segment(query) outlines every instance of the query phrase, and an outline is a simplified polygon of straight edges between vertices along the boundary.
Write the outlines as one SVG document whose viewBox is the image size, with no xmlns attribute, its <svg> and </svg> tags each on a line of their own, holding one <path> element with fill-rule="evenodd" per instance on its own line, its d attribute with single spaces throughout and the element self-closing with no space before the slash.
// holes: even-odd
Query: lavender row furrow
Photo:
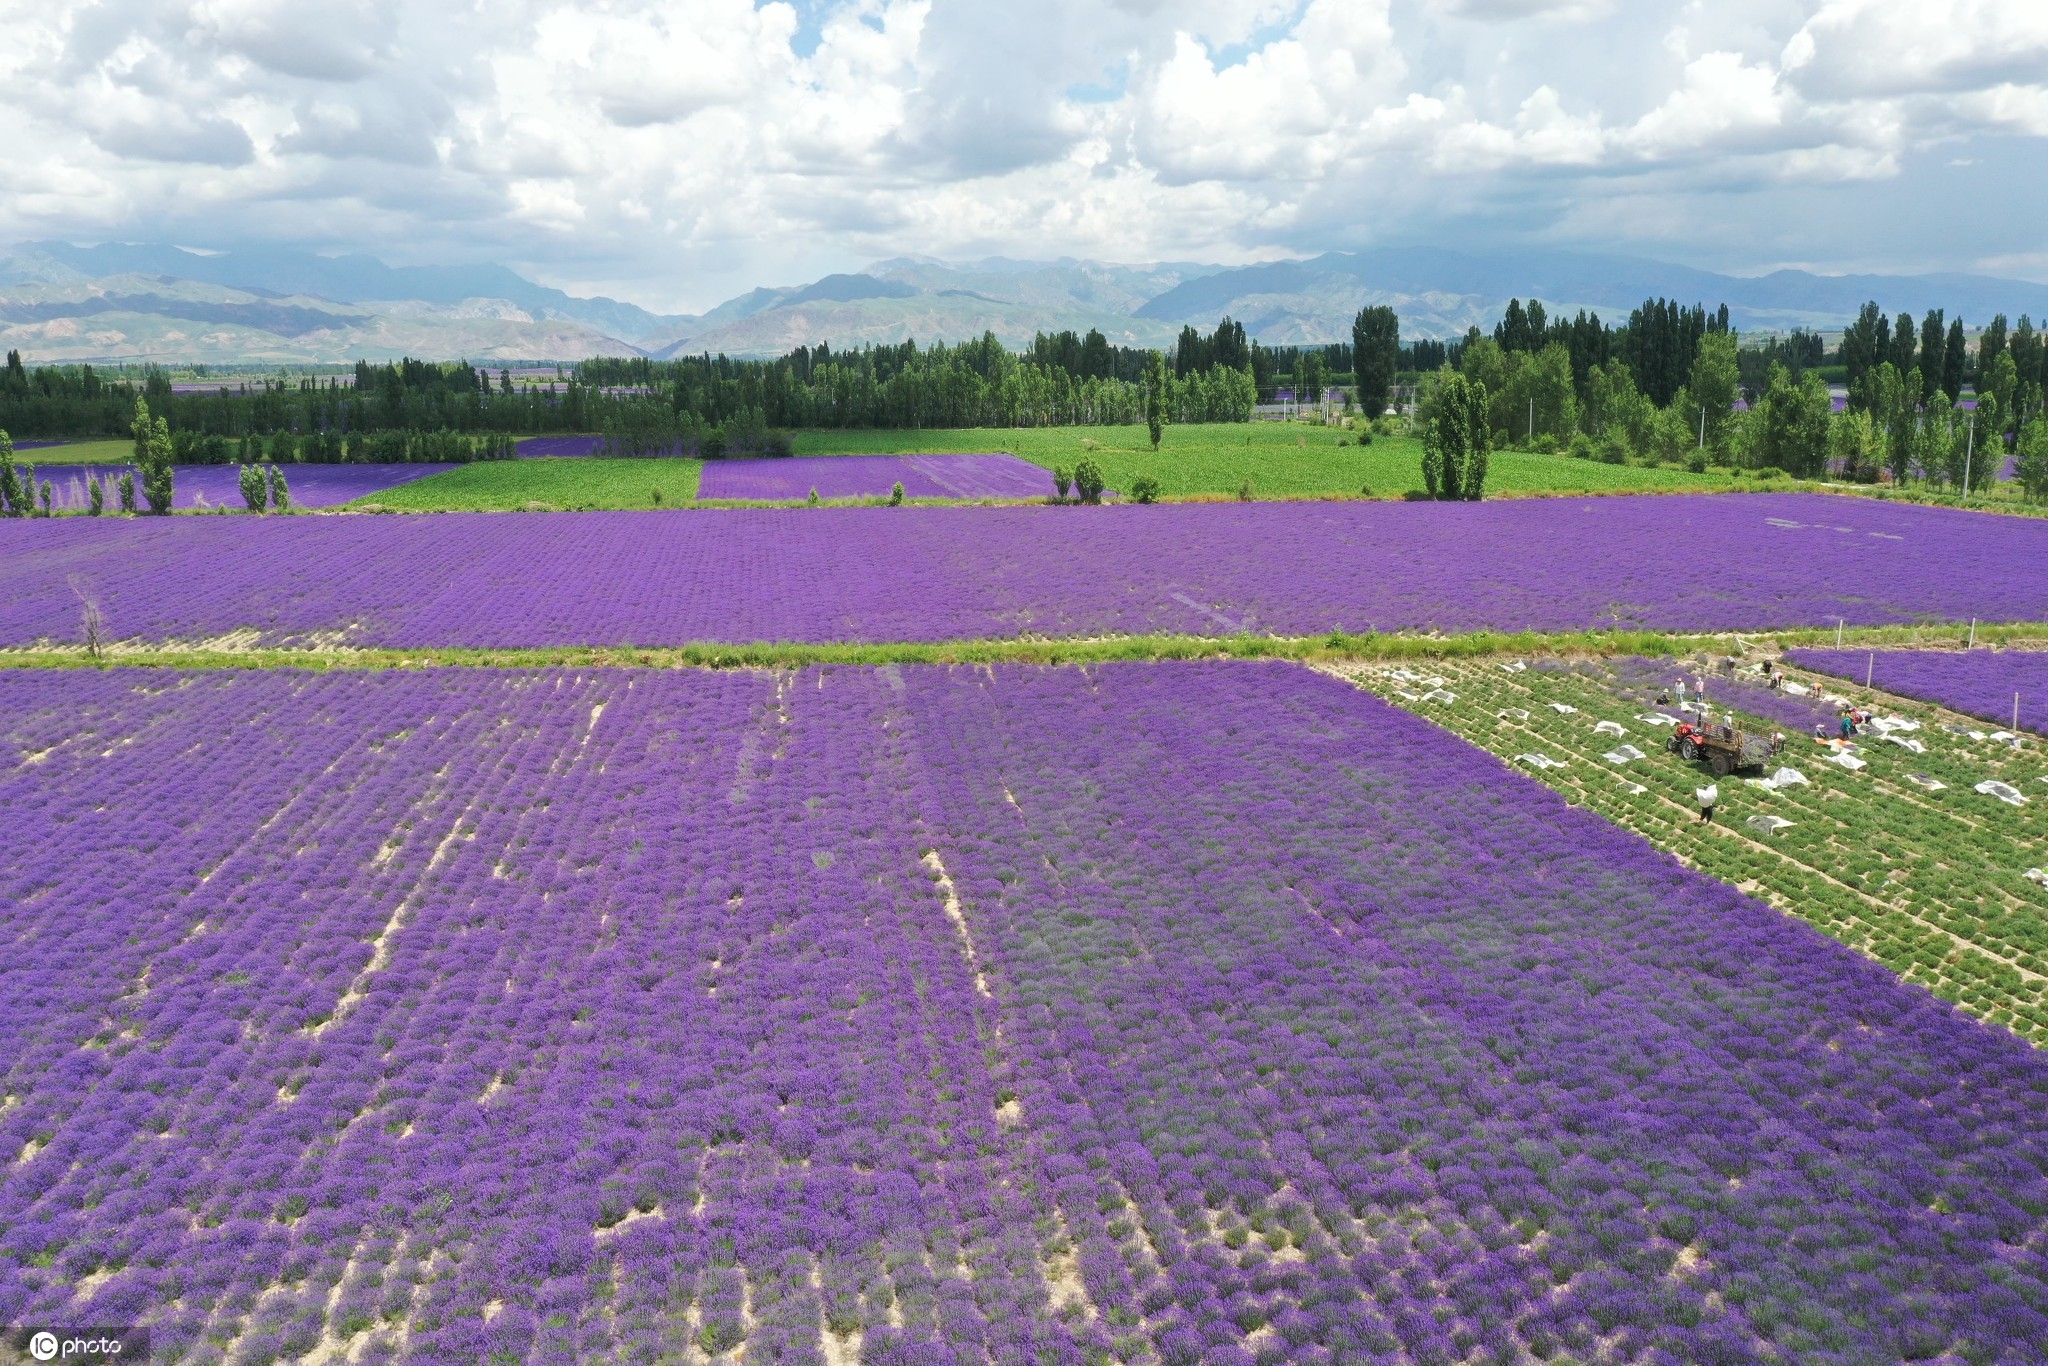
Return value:
<svg viewBox="0 0 2048 1366">
<path fill-rule="evenodd" d="M 2002 726 L 2016 725 L 2023 729 L 2048 736 L 2048 652 L 2019 650 L 1883 650 L 1877 651 L 1794 649 L 1785 654 L 1789 663 L 1872 686 L 1883 691 L 1928 702 Z"/>
<path fill-rule="evenodd" d="M 2048 582 L 2031 569 L 2048 549 L 2048 522 L 1816 494 L 1520 500 L 1477 504 L 1316 503 L 1066 507 L 816 509 L 359 518 L 67 519 L 0 522 L 0 555 L 12 590 L 0 607 L 0 644 L 78 640 L 82 592 L 93 597 L 113 638 L 146 641 L 214 637 L 245 628 L 272 642 L 331 632 L 356 645 L 417 648 L 675 644 L 698 641 L 885 641 L 1049 635 L 1501 629 L 1562 631 L 1634 626 L 1684 631 L 1950 619 L 2048 619 Z M 1742 545 L 1702 566 L 1697 546 Z"/>
<path fill-rule="evenodd" d="M 334 507 L 458 467 L 443 463 L 382 463 L 378 464 L 288 464 L 277 467 L 284 473 L 291 502 L 302 509 Z M 229 509 L 238 512 L 247 509 L 239 484 L 239 465 L 199 465 L 175 467 L 173 507 L 183 510 Z M 44 465 L 37 470 L 37 477 L 52 484 L 53 504 L 59 510 L 83 511 L 90 506 L 90 480 L 102 479 L 105 508 L 116 508 L 118 479 L 135 471 L 132 465 Z"/>
<path fill-rule="evenodd" d="M 895 668 L 759 673 L 623 671 L 14 675 L 0 678 L 12 764 L 0 777 L 0 815 L 11 835 L 0 1025 L 0 1317 L 150 1323 L 180 1361 L 271 1359 L 342 1345 L 354 1360 L 857 1359 L 879 1362 L 1525 1360 L 1532 1354 L 1695 1360 L 2023 1359 L 2048 1330 L 2048 1267 L 2035 1243 L 2048 1198 L 2048 1063 L 1807 929 L 1690 872 L 1427 724 L 1334 680 L 1283 666 L 1202 664 L 1068 670 Z"/>
</svg>

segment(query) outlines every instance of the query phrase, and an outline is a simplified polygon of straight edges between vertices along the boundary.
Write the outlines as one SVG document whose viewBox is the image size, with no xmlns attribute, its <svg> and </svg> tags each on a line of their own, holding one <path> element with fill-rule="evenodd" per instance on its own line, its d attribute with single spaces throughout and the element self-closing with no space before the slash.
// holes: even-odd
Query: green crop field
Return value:
<svg viewBox="0 0 2048 1366">
<path fill-rule="evenodd" d="M 1479 744 L 1590 809 L 1644 836 L 1689 864 L 1769 902 L 1972 1012 L 2037 1043 L 2048 1042 L 2048 918 L 2028 871 L 2048 862 L 2048 762 L 2032 737 L 2013 745 L 1989 738 L 1985 724 L 1928 706 L 1792 671 L 1817 687 L 1875 703 L 1878 714 L 1919 721 L 1921 729 L 1899 736 L 1921 750 L 1865 735 L 1851 756 L 1864 766 L 1844 769 L 1808 734 L 1788 734 L 1787 751 L 1769 767 L 1790 766 L 1807 782 L 1769 789 L 1732 775 L 1720 779 L 1715 823 L 1701 823 L 1693 790 L 1711 780 L 1704 769 L 1662 749 L 1668 731 L 1638 719 L 1654 709 L 1623 695 L 1612 665 L 1600 660 L 1509 673 L 1506 659 L 1389 664 L 1325 666 Z M 1986 780 L 2002 781 L 2027 799 L 2018 806 L 1974 790 Z M 1602 757 L 1627 742 L 1646 756 L 1620 765 Z M 1561 761 L 1561 767 L 1534 768 L 1523 754 Z M 1602 721 L 1621 726 L 1626 734 L 1594 731 Z"/>
<path fill-rule="evenodd" d="M 134 452 L 133 440 L 122 438 L 67 443 L 61 446 L 28 450 L 16 450 L 17 464 L 117 464 L 131 462 Z"/>
<path fill-rule="evenodd" d="M 1355 440 L 1336 429 L 1301 423 L 1258 423 L 1169 426 L 1156 454 L 1143 427 L 1081 427 L 902 431 L 882 430 L 811 431 L 798 434 L 794 449 L 801 455 L 1009 452 L 1048 469 L 1094 458 L 1113 489 L 1144 475 L 1158 479 L 1165 496 L 1233 495 L 1249 480 L 1255 497 L 1357 495 L 1367 489 L 1384 496 L 1421 488 L 1421 442 L 1407 437 L 1376 438 L 1369 446 L 1339 443 Z M 1727 476 L 1602 464 L 1565 457 L 1499 451 L 1491 458 L 1488 493 L 1586 492 L 1711 489 L 1730 486 Z"/>
<path fill-rule="evenodd" d="M 381 492 L 347 506 L 357 509 L 373 506 L 405 511 L 484 511 L 616 509 L 684 506 L 695 500 L 702 463 L 694 459 L 540 458 L 472 463 Z"/>
</svg>

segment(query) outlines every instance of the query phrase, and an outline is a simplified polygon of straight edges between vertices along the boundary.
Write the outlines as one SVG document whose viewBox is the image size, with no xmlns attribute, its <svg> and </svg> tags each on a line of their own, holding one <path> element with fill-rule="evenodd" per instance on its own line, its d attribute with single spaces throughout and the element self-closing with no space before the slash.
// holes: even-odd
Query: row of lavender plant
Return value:
<svg viewBox="0 0 2048 1366">
<path fill-rule="evenodd" d="M 359 645 L 506 647 L 750 641 L 882 641 L 1157 632 L 1206 635 L 1419 629 L 1575 630 L 1610 627 L 1716 630 L 1950 619 L 2048 620 L 2048 582 L 2031 568 L 2048 552 L 2048 522 L 1819 495 L 1550 499 L 1475 504 L 1299 503 L 1090 508 L 830 508 L 796 520 L 782 510 L 732 510 L 681 520 L 668 513 L 506 515 L 95 523 L 91 518 L 0 524 L 11 591 L 0 604 L 0 644 L 76 640 L 78 581 L 95 593 L 117 637 L 154 641 L 253 629 L 272 639 L 343 630 Z M 1693 546 L 1745 546 L 1702 566 Z"/>
<path fill-rule="evenodd" d="M 0 678 L 15 766 L 0 779 L 0 814 L 21 856 L 0 870 L 11 952 L 0 962 L 0 1203 L 0 1317 L 153 1322 L 181 1360 L 272 1360 L 344 1342 L 362 1359 L 574 1361 L 746 1350 L 747 1360 L 822 1361 L 828 1342 L 868 1361 L 1518 1360 L 1559 1351 L 1692 1361 L 1866 1361 L 1955 1349 L 1975 1360 L 2018 1359 L 2048 1332 L 2040 1252 L 2048 1064 L 1808 930 L 1692 873 L 1429 726 L 1334 681 L 1279 666 L 1161 665 L 1078 669 L 178 675 L 126 671 Z"/>
<path fill-rule="evenodd" d="M 1920 650 L 1874 651 L 1797 649 L 1787 652 L 1787 660 L 1799 666 L 1876 687 L 1890 693 L 1926 701 L 2003 726 L 2015 724 L 2038 734 L 2048 735 L 2048 652 L 1997 650 L 1942 651 Z"/>
</svg>

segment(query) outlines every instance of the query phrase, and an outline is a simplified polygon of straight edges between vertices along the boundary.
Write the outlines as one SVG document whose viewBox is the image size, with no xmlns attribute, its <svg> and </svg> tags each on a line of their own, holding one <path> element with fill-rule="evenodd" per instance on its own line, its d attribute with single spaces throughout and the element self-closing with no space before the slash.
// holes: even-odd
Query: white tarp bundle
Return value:
<svg viewBox="0 0 2048 1366">
<path fill-rule="evenodd" d="M 1808 784 L 1808 779 L 1799 771 L 1788 766 L 1782 766 L 1771 775 L 1762 779 L 1749 780 L 1755 785 L 1774 790 L 1779 790 L 1793 786 Z"/>
<path fill-rule="evenodd" d="M 1670 727 L 1680 724 L 1677 718 L 1661 713 L 1639 713 L 1635 719 L 1652 725 Z"/>
<path fill-rule="evenodd" d="M 1872 717 L 1868 726 L 1884 735 L 1890 735 L 1894 733 L 1910 733 L 1921 729 L 1921 723 L 1906 718 L 1890 717 Z"/>
<path fill-rule="evenodd" d="M 1524 753 L 1516 756 L 1517 760 L 1540 770 L 1545 770 L 1566 767 L 1566 761 L 1554 759 L 1544 755 L 1531 753 Z"/>
<path fill-rule="evenodd" d="M 1867 766 L 1866 761 L 1848 753 L 1838 752 L 1828 756 L 1827 761 L 1845 769 L 1852 771 L 1861 770 Z"/>
<path fill-rule="evenodd" d="M 1886 741 L 1916 754 L 1924 753 L 1926 749 L 1925 745 L 1918 740 L 1893 734 L 1888 734 L 1883 737 Z"/>
<path fill-rule="evenodd" d="M 1524 662 L 1518 661 L 1511 661 L 1501 664 L 1501 668 L 1505 671 L 1511 673 L 1518 673 L 1526 671 L 1527 666 Z"/>
<path fill-rule="evenodd" d="M 2022 876 L 2026 879 L 2040 885 L 2048 886 L 2048 870 L 2036 867 L 2025 871 Z"/>
<path fill-rule="evenodd" d="M 1397 697 L 1404 701 L 1412 703 L 1419 703 L 1422 699 L 1420 695 L 1401 689 L 1395 689 L 1394 692 Z"/>
<path fill-rule="evenodd" d="M 1549 707 L 1554 711 L 1562 715 L 1576 714 L 1578 709 L 1574 706 L 1568 704 L 1552 702 Z"/>
<path fill-rule="evenodd" d="M 1627 734 L 1626 728 L 1616 722 L 1609 720 L 1604 720 L 1597 723 L 1594 728 L 1594 734 L 1601 735 L 1623 736 Z"/>
<path fill-rule="evenodd" d="M 1976 784 L 1974 790 L 1981 794 L 1988 795 L 2013 806 L 2023 805 L 2028 801 L 2027 797 L 2015 787 L 1997 780 L 1989 780 Z"/>
<path fill-rule="evenodd" d="M 1421 676 L 1405 668 L 1395 668 L 1384 671 L 1384 676 L 1396 682 L 1409 683 L 1418 683 L 1422 681 Z"/>
<path fill-rule="evenodd" d="M 1949 724 L 1943 728 L 1950 733 L 1966 737 L 1973 740 L 1982 740 L 1987 738 L 1986 734 L 1980 730 L 1962 724 Z"/>
<path fill-rule="evenodd" d="M 1642 759 L 1646 757 L 1644 752 L 1632 745 L 1625 744 L 1607 752 L 1602 757 L 1610 763 L 1623 764 Z"/>
<path fill-rule="evenodd" d="M 1812 690 L 1802 683 L 1789 679 L 1785 679 L 1782 684 L 1783 691 L 1796 696 L 1809 696 Z"/>
<path fill-rule="evenodd" d="M 1509 719 L 1521 721 L 1525 721 L 1530 718 L 1530 714 L 1527 710 L 1520 708 L 1508 708 L 1497 711 L 1496 715 L 1498 719 Z"/>
<path fill-rule="evenodd" d="M 1789 827 L 1793 822 L 1774 815 L 1760 814 L 1748 818 L 1746 824 L 1751 828 L 1767 834 Z"/>
<path fill-rule="evenodd" d="M 1906 775 L 1907 780 L 1929 791 L 1945 790 L 1946 784 L 1930 775 L 1919 773 L 1911 773 Z"/>
<path fill-rule="evenodd" d="M 1633 795 L 1644 795 L 1649 791 L 1644 785 L 1630 781 L 1624 781 L 1622 785 L 1624 790 Z"/>
<path fill-rule="evenodd" d="M 1421 700 L 1428 702 L 1435 702 L 1447 705 L 1456 702 L 1456 694 L 1440 688 L 1435 688 L 1424 694 Z"/>
<path fill-rule="evenodd" d="M 1992 741 L 2004 744 L 2010 748 L 2017 750 L 2022 747 L 2022 737 L 2009 731 L 2001 730 L 1990 734 L 1987 738 Z"/>
</svg>

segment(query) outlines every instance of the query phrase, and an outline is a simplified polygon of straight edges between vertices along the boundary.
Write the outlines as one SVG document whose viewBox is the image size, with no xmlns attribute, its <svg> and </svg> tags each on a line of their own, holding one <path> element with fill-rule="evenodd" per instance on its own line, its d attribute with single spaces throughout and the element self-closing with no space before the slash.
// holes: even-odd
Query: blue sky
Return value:
<svg viewBox="0 0 2048 1366">
<path fill-rule="evenodd" d="M 401 4 L 394 0 L 110 0 L 89 4 L 0 0 L 0 114 L 14 133 L 0 145 L 0 239 L 171 240 L 208 248 L 269 244 L 371 252 L 393 262 L 498 260 L 578 292 L 602 291 L 665 309 L 700 309 L 751 285 L 789 283 L 899 254 L 1245 262 L 1381 243 L 1619 250 L 1746 274 L 1791 264 L 1826 271 L 1972 270 L 2048 279 L 2040 222 L 2048 167 L 2048 5 L 2029 0 L 1074 0 L 858 0 Z"/>
</svg>

